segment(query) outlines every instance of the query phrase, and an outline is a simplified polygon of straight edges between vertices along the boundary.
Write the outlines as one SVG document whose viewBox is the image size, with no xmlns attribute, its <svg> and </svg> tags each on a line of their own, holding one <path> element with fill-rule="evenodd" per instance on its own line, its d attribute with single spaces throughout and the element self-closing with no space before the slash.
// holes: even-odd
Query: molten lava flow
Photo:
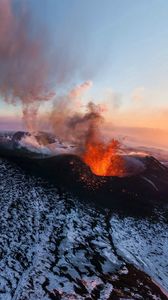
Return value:
<svg viewBox="0 0 168 300">
<path fill-rule="evenodd" d="M 91 169 L 94 174 L 101 176 L 123 176 L 125 172 L 124 161 L 123 157 L 117 153 L 120 145 L 118 141 L 117 140 L 113 140 L 109 142 L 111 143 L 105 144 L 101 142 L 90 142 L 90 141 L 86 144 L 86 148 L 84 153 L 82 157 L 84 161 Z"/>
</svg>

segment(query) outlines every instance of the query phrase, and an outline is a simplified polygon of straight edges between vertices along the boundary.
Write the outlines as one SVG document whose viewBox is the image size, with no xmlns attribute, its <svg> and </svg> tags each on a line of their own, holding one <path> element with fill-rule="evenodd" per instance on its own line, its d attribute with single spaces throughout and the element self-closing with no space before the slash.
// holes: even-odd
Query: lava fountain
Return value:
<svg viewBox="0 0 168 300">
<path fill-rule="evenodd" d="M 104 135 L 106 134 L 104 129 L 105 121 L 104 114 L 104 109 L 102 109 L 102 105 L 91 102 L 87 103 L 85 112 L 76 111 L 73 105 L 73 101 L 69 101 L 69 96 L 65 102 L 66 97 L 64 97 L 64 102 L 61 102 L 61 109 L 65 112 L 60 114 L 59 105 L 58 102 L 52 114 L 51 119 L 53 125 L 54 133 L 59 137 L 67 142 L 74 143 L 77 147 L 75 154 L 79 156 L 90 168 L 93 173 L 100 176 L 117 176 L 121 177 L 125 175 L 125 167 L 123 155 L 120 154 L 121 146 L 119 140 L 112 139 L 108 142 L 104 142 Z M 79 87 L 88 86 L 86 83 Z M 72 109 L 68 106 L 72 105 Z"/>
<path fill-rule="evenodd" d="M 92 141 L 87 142 L 85 150 L 82 156 L 82 158 L 84 161 L 90 168 L 93 173 L 100 176 L 117 176 L 121 177 L 124 176 L 125 172 L 125 167 L 124 160 L 123 156 L 119 154 L 120 142 L 114 139 L 112 140 L 106 144 L 102 142 L 97 141 L 92 142 Z"/>
</svg>

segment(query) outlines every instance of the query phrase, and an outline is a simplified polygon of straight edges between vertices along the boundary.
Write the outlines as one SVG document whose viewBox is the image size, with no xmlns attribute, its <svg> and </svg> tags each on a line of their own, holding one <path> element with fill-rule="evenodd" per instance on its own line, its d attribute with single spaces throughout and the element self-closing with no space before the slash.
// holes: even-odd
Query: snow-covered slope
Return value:
<svg viewBox="0 0 168 300">
<path fill-rule="evenodd" d="M 120 219 L 114 216 L 110 224 L 109 210 L 105 210 L 83 203 L 49 184 L 44 180 L 26 175 L 23 171 L 5 159 L 0 159 L 0 166 L 0 293 L 0 300 L 36 300 L 61 299 L 66 300 L 99 299 L 104 300 L 109 299 L 166 299 L 157 286 L 142 272 L 132 266 L 131 261 L 143 267 L 139 262 L 142 258 L 142 248 L 146 246 L 146 236 L 143 240 L 141 231 L 137 235 L 137 243 L 136 247 L 129 248 L 130 243 L 128 237 L 133 239 L 138 224 L 132 219 L 130 224 L 128 219 L 126 224 L 126 219 Z M 162 258 L 166 253 L 163 245 L 167 241 L 166 226 L 161 229 L 162 235 L 158 234 L 158 242 L 160 246 L 160 257 L 158 251 L 155 262 L 151 252 L 156 250 L 156 240 L 149 237 L 156 234 L 163 224 L 155 224 L 155 231 L 149 230 L 149 235 L 144 225 L 150 250 L 145 252 L 146 258 L 145 262 L 149 269 L 149 274 L 153 273 L 153 277 L 157 279 L 156 268 L 164 286 L 167 273 L 167 260 Z M 132 257 L 129 253 L 129 263 L 127 263 L 126 251 L 132 252 Z M 129 232 L 124 228 L 128 223 Z M 155 263 L 155 268 L 150 268 Z"/>
<path fill-rule="evenodd" d="M 113 241 L 118 253 L 124 257 L 128 262 L 132 262 L 139 267 L 152 276 L 152 278 L 159 282 L 161 286 L 168 290 L 168 224 L 165 219 L 161 216 L 156 219 L 150 218 L 146 219 L 142 219 L 133 217 L 127 217 L 121 218 L 117 216 L 113 216 L 111 219 L 111 232 Z"/>
</svg>

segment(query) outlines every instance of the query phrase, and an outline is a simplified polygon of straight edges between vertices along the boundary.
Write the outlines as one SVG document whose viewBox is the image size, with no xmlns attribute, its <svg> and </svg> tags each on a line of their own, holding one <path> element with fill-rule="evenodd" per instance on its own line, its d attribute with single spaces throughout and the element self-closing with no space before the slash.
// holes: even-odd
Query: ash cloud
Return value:
<svg viewBox="0 0 168 300">
<path fill-rule="evenodd" d="M 85 92 L 91 88 L 93 84 L 92 81 L 86 81 L 81 84 L 77 86 L 69 92 L 68 98 L 69 97 L 71 99 L 78 98 L 78 99 L 82 97 Z"/>
<path fill-rule="evenodd" d="M 22 10 L 16 14 L 12 5 L 12 1 L 8 0 L 2 0 L 0 4 L 0 63 L 1 67 L 0 74 L 0 91 L 6 102 L 12 103 L 21 102 L 23 109 L 23 117 L 29 130 L 34 129 L 35 122 L 40 102 L 49 100 L 52 95 L 47 84 L 49 66 L 47 61 L 45 58 L 45 52 L 44 41 L 34 38 L 31 34 L 28 22 L 31 21 L 27 14 Z"/>
<path fill-rule="evenodd" d="M 49 119 L 53 132 L 59 137 L 64 140 L 76 143 L 81 150 L 90 138 L 94 141 L 100 139 L 100 128 L 103 122 L 102 107 L 93 103 L 93 101 L 89 101 L 84 110 L 84 105 L 81 110 L 83 96 L 92 86 L 92 81 L 85 81 L 71 90 L 67 95 L 59 96 L 59 88 L 65 87 L 67 82 L 67 78 L 71 77 L 70 81 L 71 83 L 78 68 L 83 70 L 84 61 L 80 67 L 78 58 L 71 60 L 72 53 L 73 49 L 65 46 L 63 33 L 62 44 L 56 48 L 54 56 L 49 57 L 50 47 L 47 35 L 39 33 L 40 31 L 33 28 L 32 17 L 24 2 L 17 1 L 17 8 L 13 5 L 16 1 L 8 0 L 1 0 L 0 5 L 0 93 L 6 102 L 14 104 L 21 103 L 23 119 L 27 128 L 30 132 L 34 132 L 38 130 L 38 118 L 39 108 L 41 104 L 54 98 L 55 97 L 54 105 L 51 113 Z M 52 84 L 57 90 L 57 94 L 53 93 Z M 66 58 L 66 52 L 69 53 Z M 59 50 L 63 47 L 63 51 Z"/>
<path fill-rule="evenodd" d="M 70 41 L 63 29 L 58 35 L 57 45 L 55 44 L 56 38 L 51 37 L 48 31 L 41 27 L 37 20 L 35 24 L 29 5 L 25 1 L 5 0 L 1 0 L 0 5 L 0 94 L 6 102 L 14 105 L 19 102 L 22 107 L 22 116 L 27 130 L 33 132 L 38 130 L 39 114 L 39 109 L 43 103 L 54 99 L 56 93 L 70 83 L 76 78 L 76 74 L 83 76 L 82 70 L 89 66 L 85 66 L 85 53 L 79 55 L 76 55 L 73 41 Z M 80 100 L 82 96 L 92 85 L 92 81 L 86 81 L 69 92 L 68 101 L 73 100 L 76 109 L 80 107 Z M 65 97 L 56 97 L 64 103 L 57 105 L 58 112 L 63 107 L 66 111 L 70 109 L 69 103 L 66 109 L 64 105 L 65 101 Z"/>
<path fill-rule="evenodd" d="M 73 133 L 73 136 L 80 146 L 82 151 L 84 149 L 88 141 L 92 140 L 93 143 L 100 140 L 101 136 L 100 129 L 100 125 L 103 123 L 104 119 L 101 113 L 101 111 L 100 106 L 93 103 L 94 102 L 89 102 L 86 108 L 87 108 L 86 112 L 82 115 L 79 114 L 75 114 L 67 120 L 67 125 Z"/>
<path fill-rule="evenodd" d="M 49 100 L 52 96 L 51 92 L 48 85 L 49 69 L 49 63 L 46 58 L 45 51 L 45 38 L 34 36 L 31 30 L 31 20 L 30 16 L 23 6 L 21 5 L 19 10 L 14 9 L 14 2 L 11 0 L 1 0 L 0 7 L 0 86 L 0 92 L 6 102 L 12 103 L 21 102 L 23 109 L 23 118 L 26 122 L 28 129 L 32 130 L 34 126 L 31 121 L 36 118 L 40 102 Z"/>
<path fill-rule="evenodd" d="M 100 131 L 100 127 L 104 120 L 101 105 L 96 105 L 90 100 L 84 107 L 82 101 L 82 96 L 92 87 L 92 82 L 87 81 L 82 84 L 74 88 L 66 95 L 56 98 L 52 111 L 49 117 L 49 121 L 51 125 L 53 132 L 61 139 L 66 141 L 75 143 L 79 151 L 82 151 L 86 144 L 88 139 L 96 140 L 101 137 Z"/>
</svg>

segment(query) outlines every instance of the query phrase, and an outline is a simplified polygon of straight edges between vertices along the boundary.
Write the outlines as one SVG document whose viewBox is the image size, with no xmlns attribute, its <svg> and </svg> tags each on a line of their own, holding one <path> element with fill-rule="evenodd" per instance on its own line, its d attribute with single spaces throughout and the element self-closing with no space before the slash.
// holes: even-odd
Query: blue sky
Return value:
<svg viewBox="0 0 168 300">
<path fill-rule="evenodd" d="M 167 19 L 168 4 L 167 0 L 107 0 L 103 1 L 97 0 L 60 0 L 39 0 L 31 1 L 32 11 L 36 16 L 45 26 L 49 27 L 49 31 L 53 39 L 53 46 L 60 47 L 62 43 L 68 46 L 66 50 L 76 57 L 79 64 L 81 64 L 81 73 L 78 69 L 79 79 L 85 77 L 89 76 L 103 87 L 107 85 L 111 86 L 116 90 L 126 92 L 138 86 L 146 86 L 150 88 L 163 87 L 167 84 L 168 66 L 168 17 Z M 86 64 L 88 69 L 84 69 Z"/>
<path fill-rule="evenodd" d="M 161 107 L 166 108 L 168 99 L 168 90 L 167 86 L 168 70 L 168 0 L 60 0 L 26 0 L 34 20 L 33 26 L 41 25 L 44 31 L 49 32 L 50 40 L 50 48 L 51 55 L 57 52 L 58 61 L 56 64 L 56 77 L 61 72 L 62 64 L 67 74 L 67 77 L 63 88 L 81 83 L 86 80 L 92 80 L 94 85 L 92 91 L 95 98 L 103 97 L 103 91 L 107 89 L 111 89 L 117 93 L 121 94 L 123 106 L 126 108 L 133 106 L 131 98 L 133 94 L 140 91 L 144 106 Z M 1 108 L 1 112 L 6 110 L 10 111 L 2 101 Z M 60 88 L 58 80 L 53 79 L 56 83 L 56 89 Z M 19 5 L 22 1 L 20 0 L 13 0 Z M 12 113 L 14 109 L 10 106 Z"/>
</svg>

